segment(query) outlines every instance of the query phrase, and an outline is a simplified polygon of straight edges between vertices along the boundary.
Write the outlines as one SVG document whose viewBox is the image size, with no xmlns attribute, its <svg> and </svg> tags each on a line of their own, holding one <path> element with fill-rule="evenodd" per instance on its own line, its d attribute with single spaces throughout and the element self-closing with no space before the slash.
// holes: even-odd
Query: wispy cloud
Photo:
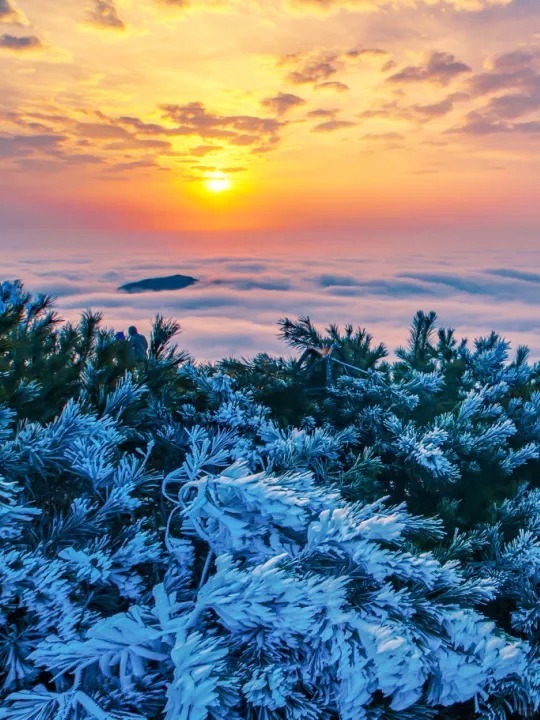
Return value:
<svg viewBox="0 0 540 720">
<path fill-rule="evenodd" d="M 360 10 L 373 12 L 394 10 L 403 8 L 407 9 L 411 7 L 410 0 L 290 0 L 293 7 L 302 8 L 306 11 L 324 11 L 328 12 L 342 8 L 356 8 Z M 453 10 L 467 12 L 480 12 L 489 8 L 509 6 L 514 0 L 418 0 L 418 5 L 430 8 L 439 8 L 443 10 Z"/>
<path fill-rule="evenodd" d="M 350 86 L 345 83 L 337 81 L 324 81 L 326 82 L 318 83 L 315 87 L 315 89 L 328 90 L 333 90 L 340 93 L 350 90 Z"/>
<path fill-rule="evenodd" d="M 34 150 L 34 160 L 53 159 L 59 164 L 101 164 L 106 172 L 119 172 L 144 167 L 161 168 L 165 159 L 176 162 L 184 158 L 195 159 L 222 152 L 224 144 L 239 147 L 239 154 L 227 153 L 229 172 L 240 172 L 244 167 L 246 154 L 272 150 L 279 145 L 281 132 L 287 121 L 274 117 L 247 115 L 225 115 L 209 111 L 202 103 L 192 102 L 182 105 L 164 105 L 157 109 L 161 113 L 162 122 L 149 122 L 134 116 L 111 116 L 98 111 L 49 114 L 38 112 L 0 113 L 0 120 L 7 124 L 4 136 L 0 136 L 0 157 L 22 157 L 25 152 L 18 152 L 16 148 L 26 146 Z M 280 94 L 268 100 L 267 108 L 280 117 L 295 106 L 303 104 L 300 98 L 286 94 Z M 183 150 L 176 149 L 172 143 L 180 140 L 188 144 Z M 27 129 L 28 135 L 20 135 L 20 127 Z M 9 132 L 9 125 L 17 130 Z"/>
<path fill-rule="evenodd" d="M 335 119 L 320 123 L 313 127 L 313 132 L 332 132 L 338 130 L 354 127 L 356 123 L 352 121 L 348 121 L 344 120 Z"/>
<path fill-rule="evenodd" d="M 446 85 L 456 78 L 465 73 L 471 72 L 471 68 L 466 64 L 457 60 L 452 53 L 437 51 L 433 51 L 426 57 L 425 61 L 417 65 L 409 65 L 388 77 L 387 82 L 397 84 L 419 83 L 424 82 Z"/>
</svg>

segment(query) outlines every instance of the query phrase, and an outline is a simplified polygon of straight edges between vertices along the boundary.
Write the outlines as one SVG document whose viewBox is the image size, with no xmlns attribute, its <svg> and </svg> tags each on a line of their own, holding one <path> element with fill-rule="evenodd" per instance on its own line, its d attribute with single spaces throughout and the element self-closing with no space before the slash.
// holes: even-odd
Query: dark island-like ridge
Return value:
<svg viewBox="0 0 540 720">
<path fill-rule="evenodd" d="M 177 290 L 188 287 L 198 282 L 196 278 L 186 275 L 176 274 L 170 276 L 144 279 L 137 281 L 125 284 L 119 287 L 118 290 L 129 293 L 139 293 L 151 291 L 155 292 Z"/>
</svg>

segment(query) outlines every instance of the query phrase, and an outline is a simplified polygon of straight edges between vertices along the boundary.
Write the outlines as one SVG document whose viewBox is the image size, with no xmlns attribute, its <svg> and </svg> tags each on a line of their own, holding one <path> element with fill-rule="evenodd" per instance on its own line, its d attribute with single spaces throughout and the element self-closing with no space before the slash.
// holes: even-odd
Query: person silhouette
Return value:
<svg viewBox="0 0 540 720">
<path fill-rule="evenodd" d="M 148 344 L 147 340 L 144 335 L 140 334 L 135 326 L 130 326 L 128 329 L 129 342 L 133 357 L 138 362 L 142 362 L 147 358 Z"/>
</svg>

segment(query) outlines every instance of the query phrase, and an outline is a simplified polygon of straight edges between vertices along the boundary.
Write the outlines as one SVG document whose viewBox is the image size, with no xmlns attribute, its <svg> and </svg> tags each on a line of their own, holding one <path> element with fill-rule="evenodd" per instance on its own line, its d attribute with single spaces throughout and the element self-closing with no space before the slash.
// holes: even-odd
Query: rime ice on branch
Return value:
<svg viewBox="0 0 540 720">
<path fill-rule="evenodd" d="M 330 330 L 329 342 L 341 337 L 343 359 L 364 373 L 335 372 L 331 388 L 320 382 L 318 364 L 260 356 L 247 363 L 228 361 L 217 367 L 187 365 L 185 354 L 169 345 L 178 325 L 157 317 L 146 363 L 130 364 L 98 317 L 88 312 L 77 326 L 59 323 L 49 299 L 26 294 L 20 284 L 2 285 L 0 321 L 0 718 L 14 720 L 84 719 L 251 720 L 378 720 L 480 717 L 486 720 L 533 716 L 539 706 L 540 676 L 537 660 L 540 505 L 536 483 L 540 434 L 538 368 L 529 364 L 523 349 L 509 362 L 507 343 L 492 335 L 471 348 L 441 330 L 437 345 L 430 334 L 431 315 L 416 318 L 410 345 L 393 364 L 364 332 Z M 294 342 L 328 342 L 305 321 Z"/>
</svg>

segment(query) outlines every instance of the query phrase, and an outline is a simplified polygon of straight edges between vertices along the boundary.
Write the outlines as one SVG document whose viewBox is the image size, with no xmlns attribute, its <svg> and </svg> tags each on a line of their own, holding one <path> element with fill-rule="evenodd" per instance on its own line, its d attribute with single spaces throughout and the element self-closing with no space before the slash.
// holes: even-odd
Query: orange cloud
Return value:
<svg viewBox="0 0 540 720">
<path fill-rule="evenodd" d="M 124 22 L 119 15 L 115 3 L 111 0 L 94 0 L 94 6 L 89 16 L 89 22 L 98 27 L 115 30 L 125 30 L 126 26 Z"/>
<path fill-rule="evenodd" d="M 0 23 L 9 23 L 14 24 L 27 25 L 28 22 L 25 16 L 15 5 L 11 0 L 0 0 Z"/>
<path fill-rule="evenodd" d="M 466 64 L 457 60 L 453 54 L 447 52 L 433 51 L 428 55 L 423 63 L 419 65 L 410 65 L 403 68 L 388 78 L 387 82 L 395 84 L 427 82 L 443 85 L 447 85 L 462 74 L 471 72 L 471 68 Z"/>
<path fill-rule="evenodd" d="M 24 53 L 39 50 L 43 48 L 43 44 L 37 36 L 17 36 L 10 34 L 2 34 L 0 37 L 0 49 L 15 53 Z"/>
<path fill-rule="evenodd" d="M 302 98 L 296 95 L 288 93 L 280 93 L 276 96 L 264 99 L 261 103 L 262 106 L 274 112 L 278 115 L 283 115 L 293 109 L 306 104 L 306 101 Z"/>
</svg>

